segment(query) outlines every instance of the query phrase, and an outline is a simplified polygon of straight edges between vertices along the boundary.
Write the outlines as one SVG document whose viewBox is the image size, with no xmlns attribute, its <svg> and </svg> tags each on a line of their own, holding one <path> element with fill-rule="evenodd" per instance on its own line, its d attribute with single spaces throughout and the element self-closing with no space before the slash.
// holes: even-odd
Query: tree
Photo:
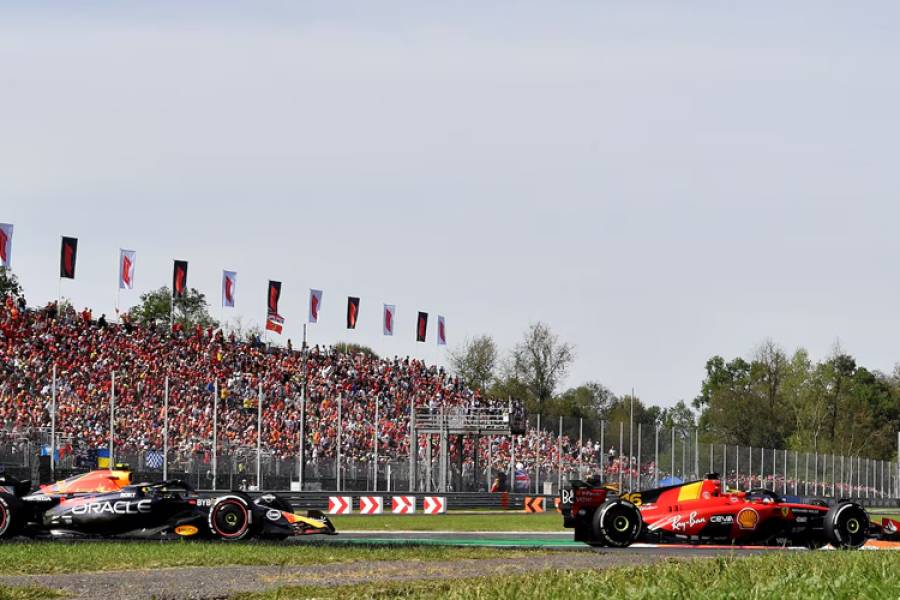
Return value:
<svg viewBox="0 0 900 600">
<path fill-rule="evenodd" d="M 141 295 L 140 300 L 141 304 L 133 308 L 128 314 L 140 324 L 151 325 L 158 323 L 164 323 L 171 327 L 171 312 L 172 302 L 171 291 L 166 285 L 157 290 L 151 291 Z M 205 295 L 194 288 L 190 288 L 184 298 L 176 299 L 174 303 L 175 321 L 186 328 L 194 327 L 198 325 L 202 327 L 218 327 L 217 321 L 211 317 Z"/>
<path fill-rule="evenodd" d="M 555 416 L 568 416 L 596 420 L 605 419 L 610 408 L 617 399 L 613 392 L 598 382 L 589 382 L 574 388 L 570 388 L 552 400 L 548 413 Z"/>
<path fill-rule="evenodd" d="M 574 347 L 569 344 L 561 342 L 546 324 L 539 322 L 530 326 L 521 342 L 512 351 L 508 368 L 509 374 L 514 378 L 522 382 L 535 398 L 537 412 L 543 412 L 545 404 L 549 402 L 575 356 Z"/>
<path fill-rule="evenodd" d="M 460 378 L 471 386 L 485 391 L 494 379 L 498 352 L 494 341 L 489 335 L 483 335 L 472 339 L 466 339 L 461 347 L 451 352 L 449 359 L 451 368 Z"/>
<path fill-rule="evenodd" d="M 9 295 L 16 299 L 22 296 L 22 289 L 16 276 L 11 271 L 4 267 L 0 267 L 0 298 L 3 298 Z"/>
<path fill-rule="evenodd" d="M 334 347 L 338 352 L 348 354 L 363 354 L 369 358 L 378 359 L 379 355 L 370 347 L 354 343 L 342 342 L 338 342 Z"/>
</svg>

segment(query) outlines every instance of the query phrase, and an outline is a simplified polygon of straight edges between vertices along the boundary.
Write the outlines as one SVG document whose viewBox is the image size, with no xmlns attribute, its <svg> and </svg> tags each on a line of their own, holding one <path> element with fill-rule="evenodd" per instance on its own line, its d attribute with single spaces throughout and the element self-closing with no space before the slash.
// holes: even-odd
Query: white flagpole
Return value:
<svg viewBox="0 0 900 600">
<path fill-rule="evenodd" d="M 163 436 L 163 481 L 167 480 L 168 470 L 167 471 L 168 453 L 168 412 L 169 390 L 169 377 L 166 375 L 164 386 L 164 413 Z"/>
<path fill-rule="evenodd" d="M 118 273 L 116 283 L 116 296 L 115 307 L 116 319 L 118 323 L 121 323 L 120 312 L 120 297 L 121 289 L 122 265 L 122 252 L 120 248 L 117 269 Z"/>
<path fill-rule="evenodd" d="M 55 363 L 52 368 L 52 379 L 51 414 L 51 444 L 50 453 L 51 475 L 51 479 L 55 481 L 56 453 L 56 423 L 57 385 L 56 381 L 57 371 Z"/>
<path fill-rule="evenodd" d="M 633 491 L 633 473 L 632 469 L 633 451 L 633 436 L 634 428 L 633 430 L 634 410 L 634 389 L 632 386 L 630 405 L 629 436 L 629 452 L 628 457 L 629 479 L 629 491 Z"/>
<path fill-rule="evenodd" d="M 217 477 L 217 425 L 218 395 L 218 382 L 216 378 L 214 382 L 214 392 L 213 415 L 213 430 L 212 453 L 212 482 L 213 490 L 217 489 L 216 485 Z"/>
<path fill-rule="evenodd" d="M 257 491 L 262 491 L 261 463 L 261 449 L 262 427 L 262 415 L 263 393 L 263 385 L 261 381 L 258 386 L 258 410 L 257 433 L 257 454 L 256 458 L 257 480 Z"/>
<path fill-rule="evenodd" d="M 375 403 L 375 414 L 373 428 L 374 463 L 373 470 L 374 480 L 373 491 L 377 492 L 378 482 L 377 478 L 378 476 L 378 433 L 379 411 L 379 402 L 376 394 Z"/>
<path fill-rule="evenodd" d="M 110 415 L 109 448 L 109 468 L 112 469 L 115 467 L 114 454 L 114 438 L 115 426 L 114 422 L 115 402 L 115 372 L 113 371 L 111 375 Z"/>
<path fill-rule="evenodd" d="M 306 425 L 306 398 L 307 376 L 307 368 L 306 337 L 307 327 L 305 323 L 303 325 L 303 337 L 301 351 L 301 355 L 303 362 L 303 378 L 301 386 L 300 425 L 300 458 L 298 470 L 298 476 L 300 491 L 303 491 L 305 472 L 305 447 Z"/>
</svg>

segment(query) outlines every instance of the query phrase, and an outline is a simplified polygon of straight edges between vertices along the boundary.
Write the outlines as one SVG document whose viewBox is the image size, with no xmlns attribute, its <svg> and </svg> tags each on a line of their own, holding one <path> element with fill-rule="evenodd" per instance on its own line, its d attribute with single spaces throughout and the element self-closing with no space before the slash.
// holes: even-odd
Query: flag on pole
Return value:
<svg viewBox="0 0 900 600">
<path fill-rule="evenodd" d="M 269 314 L 278 314 L 278 308 L 281 292 L 281 282 L 269 280 L 268 284 L 267 299 L 267 309 Z"/>
<path fill-rule="evenodd" d="M 358 321 L 359 307 L 360 299 L 357 297 L 348 297 L 347 312 L 347 329 L 355 329 Z"/>
<path fill-rule="evenodd" d="M 136 251 L 130 250 L 120 249 L 119 280 L 119 289 L 133 289 L 133 280 L 135 267 Z"/>
<path fill-rule="evenodd" d="M 187 284 L 188 262 L 180 260 L 174 260 L 172 293 L 174 298 L 181 298 L 185 297 L 187 289 Z"/>
<path fill-rule="evenodd" d="M 111 468 L 110 462 L 110 458 L 109 447 L 103 448 L 96 448 L 97 462 L 97 469 L 107 469 Z"/>
<path fill-rule="evenodd" d="M 0 223 L 0 266 L 7 268 L 11 268 L 11 251 L 12 247 L 13 225 L 11 224 Z"/>
<path fill-rule="evenodd" d="M 145 464 L 147 468 L 152 469 L 161 469 L 164 463 L 164 456 L 163 452 L 151 450 L 146 453 L 145 460 Z"/>
<path fill-rule="evenodd" d="M 416 337 L 416 342 L 425 342 L 427 335 L 427 329 L 428 313 L 419 311 L 418 315 Z"/>
<path fill-rule="evenodd" d="M 309 306 L 309 312 L 308 319 L 309 323 L 317 323 L 322 299 L 322 290 L 310 289 Z"/>
<path fill-rule="evenodd" d="M 394 324 L 396 308 L 395 305 L 390 305 L 384 304 L 383 327 L 383 334 L 386 336 L 393 336 L 394 332 Z"/>
<path fill-rule="evenodd" d="M 284 318 L 276 313 L 270 313 L 267 315 L 266 328 L 268 331 L 272 331 L 276 333 L 281 334 L 283 329 Z"/>
<path fill-rule="evenodd" d="M 236 276 L 236 272 L 232 271 L 223 270 L 222 289 L 222 307 L 235 307 Z"/>
<path fill-rule="evenodd" d="M 266 329 L 276 333 L 281 334 L 283 329 L 284 318 L 278 314 L 278 305 L 281 293 L 281 282 L 269 280 L 267 294 L 267 316 Z"/>
<path fill-rule="evenodd" d="M 62 237 L 60 264 L 60 278 L 65 278 L 74 279 L 75 275 L 75 269 L 77 254 L 77 238 L 69 237 Z"/>
<path fill-rule="evenodd" d="M 445 320 L 444 316 L 438 315 L 438 327 L 437 346 L 446 346 Z"/>
</svg>

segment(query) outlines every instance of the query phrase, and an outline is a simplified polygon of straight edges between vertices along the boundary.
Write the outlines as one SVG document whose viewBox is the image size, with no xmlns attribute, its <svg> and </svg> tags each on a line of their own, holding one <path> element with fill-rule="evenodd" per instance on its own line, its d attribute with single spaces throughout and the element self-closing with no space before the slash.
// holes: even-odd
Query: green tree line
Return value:
<svg viewBox="0 0 900 600">
<path fill-rule="evenodd" d="M 698 396 L 690 403 L 680 400 L 670 407 L 649 406 L 628 394 L 618 396 L 598 381 L 563 389 L 562 383 L 575 355 L 575 348 L 559 339 L 545 323 L 532 324 L 521 340 L 503 356 L 492 338 L 486 335 L 467 340 L 449 355 L 452 371 L 493 398 L 510 398 L 523 401 L 530 414 L 538 413 L 550 420 L 559 416 L 583 419 L 586 435 L 596 438 L 601 421 L 628 423 L 633 404 L 635 426 L 689 429 L 698 428 L 702 442 L 795 450 L 888 460 L 897 458 L 897 433 L 900 429 L 900 366 L 889 375 L 858 365 L 855 358 L 838 347 L 824 360 L 814 362 L 802 348 L 789 355 L 773 341 L 763 342 L 749 358 L 737 357 L 729 360 L 717 355 L 709 358 Z"/>
</svg>

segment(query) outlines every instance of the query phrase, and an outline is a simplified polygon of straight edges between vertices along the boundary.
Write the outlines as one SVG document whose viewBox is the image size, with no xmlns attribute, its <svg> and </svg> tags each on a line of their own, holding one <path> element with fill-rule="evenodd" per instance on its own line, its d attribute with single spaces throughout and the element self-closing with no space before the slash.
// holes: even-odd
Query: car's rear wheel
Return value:
<svg viewBox="0 0 900 600">
<path fill-rule="evenodd" d="M 824 518 L 824 527 L 826 538 L 835 548 L 844 549 L 856 549 L 862 547 L 868 538 L 869 518 L 864 508 L 857 504 L 850 502 L 844 502 L 831 507 Z"/>
<path fill-rule="evenodd" d="M 0 494 L 0 539 L 6 539 L 16 536 L 21 526 L 21 521 L 20 514 L 22 506 L 20 501 L 16 498 L 6 494 Z"/>
<path fill-rule="evenodd" d="M 215 501 L 209 512 L 209 524 L 211 532 L 217 537 L 229 541 L 235 541 L 245 539 L 250 534 L 252 521 L 250 504 L 244 499 L 238 496 L 226 496 Z"/>
<path fill-rule="evenodd" d="M 592 527 L 595 539 L 610 547 L 626 547 L 632 544 L 637 538 L 641 530 L 642 522 L 640 513 L 636 506 L 632 503 L 617 499 L 608 501 L 599 507 L 592 520 Z"/>
</svg>

